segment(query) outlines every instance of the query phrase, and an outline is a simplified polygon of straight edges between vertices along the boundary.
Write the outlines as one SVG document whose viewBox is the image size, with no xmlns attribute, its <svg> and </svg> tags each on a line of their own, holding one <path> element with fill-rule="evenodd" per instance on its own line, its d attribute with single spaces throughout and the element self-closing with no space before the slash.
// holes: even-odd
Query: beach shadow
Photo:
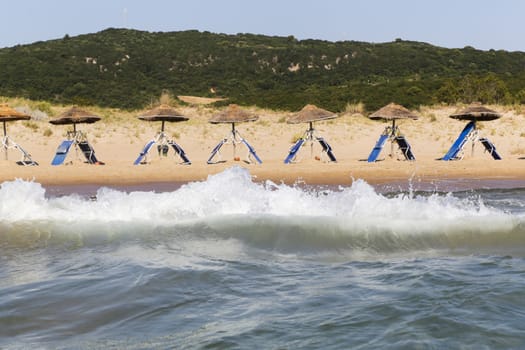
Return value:
<svg viewBox="0 0 525 350">
<path fill-rule="evenodd" d="M 379 159 L 373 162 L 370 163 L 372 163 L 381 162 L 385 160 L 386 159 Z M 359 159 L 360 162 L 368 162 L 368 159 Z"/>
</svg>

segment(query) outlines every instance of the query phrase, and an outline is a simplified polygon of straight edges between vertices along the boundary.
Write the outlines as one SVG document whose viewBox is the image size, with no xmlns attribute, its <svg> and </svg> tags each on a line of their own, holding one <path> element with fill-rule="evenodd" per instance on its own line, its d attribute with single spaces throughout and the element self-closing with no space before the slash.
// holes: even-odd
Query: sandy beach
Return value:
<svg viewBox="0 0 525 350">
<path fill-rule="evenodd" d="M 447 162 L 436 160 L 444 155 L 466 123 L 447 117 L 462 106 L 442 107 L 424 107 L 415 112 L 422 117 L 416 121 L 400 121 L 398 126 L 409 142 L 416 157 L 414 162 L 405 161 L 399 152 L 390 157 L 391 145 L 386 143 L 377 163 L 369 163 L 365 161 L 379 136 L 387 124 L 371 120 L 359 113 L 346 112 L 336 119 L 313 124 L 317 133 L 329 142 L 337 159 L 337 163 L 326 162 L 319 144 L 303 147 L 299 154 L 297 163 L 285 165 L 283 161 L 295 139 L 304 133 L 308 124 L 288 124 L 284 121 L 293 113 L 247 108 L 259 114 L 259 121 L 237 125 L 237 130 L 256 150 L 264 164 L 249 164 L 245 162 L 247 151 L 242 144 L 237 146 L 238 161 L 234 160 L 232 145 L 222 146 L 221 155 L 224 162 L 210 165 L 206 162 L 213 147 L 231 131 L 228 124 L 213 125 L 207 122 L 217 109 L 200 106 L 179 106 L 178 110 L 191 119 L 186 122 L 166 124 L 166 134 L 183 147 L 191 161 L 192 165 L 181 165 L 178 157 L 170 150 L 167 157 L 159 157 L 155 148 L 148 157 L 149 164 L 134 166 L 133 162 L 147 141 L 154 137 L 161 123 L 140 121 L 136 117 L 137 113 L 91 109 L 95 114 L 100 112 L 102 119 L 99 123 L 77 126 L 86 134 L 98 157 L 106 165 L 93 165 L 85 164 L 81 153 L 72 150 L 63 166 L 50 166 L 58 144 L 65 138 L 69 126 L 53 126 L 45 119 L 27 122 L 13 122 L 8 124 L 8 135 L 30 153 L 39 166 L 20 166 L 15 163 L 21 157 L 17 150 L 9 149 L 8 160 L 1 154 L 0 182 L 17 179 L 30 180 L 49 185 L 73 184 L 121 185 L 199 181 L 233 166 L 247 167 L 255 181 L 270 180 L 277 183 L 336 184 L 346 185 L 359 178 L 374 184 L 409 181 L 429 183 L 440 180 L 525 180 L 525 143 L 521 126 L 523 117 L 520 110 L 489 105 L 503 115 L 500 120 L 478 123 L 479 137 L 488 137 L 496 146 L 504 160 L 494 161 L 480 143 L 476 143 L 473 153 L 471 144 L 466 145 L 464 160 Z"/>
</svg>

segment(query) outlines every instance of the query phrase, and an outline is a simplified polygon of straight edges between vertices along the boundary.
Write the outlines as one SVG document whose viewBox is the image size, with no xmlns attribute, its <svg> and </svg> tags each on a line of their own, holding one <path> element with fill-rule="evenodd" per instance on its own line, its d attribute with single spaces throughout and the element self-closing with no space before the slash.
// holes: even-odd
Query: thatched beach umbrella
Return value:
<svg viewBox="0 0 525 350">
<path fill-rule="evenodd" d="M 151 122 L 157 121 L 161 121 L 161 131 L 151 140 L 146 144 L 134 163 L 136 165 L 144 163 L 147 155 L 152 145 L 156 143 L 160 155 L 163 154 L 166 156 L 168 151 L 171 146 L 183 161 L 183 164 L 190 165 L 191 163 L 181 146 L 177 144 L 174 140 L 169 140 L 164 132 L 166 122 L 180 122 L 189 120 L 189 118 L 184 116 L 174 108 L 166 104 L 161 104 L 161 105 L 145 112 L 138 117 L 138 119 Z"/>
<path fill-rule="evenodd" d="M 73 124 L 73 131 L 76 132 L 76 124 L 82 124 L 80 123 L 90 124 L 94 123 L 102 119 L 101 118 L 89 112 L 75 106 L 67 110 L 61 114 L 56 118 L 49 121 L 52 125 L 62 125 Z"/>
<path fill-rule="evenodd" d="M 8 155 L 7 151 L 8 147 L 8 142 L 9 140 L 7 134 L 7 130 L 6 123 L 12 121 L 24 120 L 28 120 L 32 117 L 24 113 L 19 112 L 16 110 L 8 106 L 8 105 L 4 103 L 0 105 L 0 120 L 3 124 L 3 131 L 4 135 L 3 140 L 3 146 L 5 153 L 5 159 L 8 160 Z"/>
<path fill-rule="evenodd" d="M 499 119 L 501 114 L 482 105 L 478 102 L 474 102 L 467 107 L 449 116 L 451 118 L 459 120 L 464 120 L 469 122 L 460 134 L 457 140 L 453 144 L 447 153 L 441 159 L 446 161 L 456 159 L 462 159 L 463 149 L 468 140 L 471 140 L 472 144 L 471 154 L 474 155 L 475 141 L 480 141 L 494 159 L 500 160 L 501 158 L 494 145 L 485 137 L 479 139 L 476 123 L 480 121 L 489 121 Z"/>
<path fill-rule="evenodd" d="M 166 104 L 161 104 L 161 105 L 150 110 L 145 112 L 137 118 L 146 121 L 161 121 L 162 123 L 161 128 L 161 132 L 164 132 L 165 122 L 177 122 L 186 121 L 190 119 L 184 116 L 174 108 Z"/>
<path fill-rule="evenodd" d="M 415 160 L 415 158 L 408 143 L 404 137 L 398 134 L 400 129 L 396 125 L 396 120 L 407 119 L 417 120 L 419 117 L 403 106 L 394 103 L 390 103 L 370 115 L 369 118 L 373 120 L 392 121 L 392 127 L 387 127 L 377 142 L 368 159 L 369 162 L 374 162 L 381 151 L 383 145 L 387 138 L 391 140 L 391 145 L 390 156 L 392 157 L 394 153 L 394 142 L 398 143 L 401 150 L 407 160 Z"/>
<path fill-rule="evenodd" d="M 392 121 L 392 128 L 395 128 L 395 121 L 399 119 L 408 119 L 417 120 L 419 117 L 415 114 L 411 112 L 406 108 L 400 105 L 393 103 L 389 103 L 391 104 L 386 105 L 370 115 L 369 118 L 375 120 Z"/>
<path fill-rule="evenodd" d="M 449 116 L 451 118 L 461 120 L 467 120 L 476 122 L 477 121 L 489 121 L 499 119 L 501 116 L 501 114 L 482 105 L 478 102 L 476 102 L 461 110 Z"/>
<path fill-rule="evenodd" d="M 49 121 L 52 125 L 73 125 L 73 131 L 67 131 L 67 140 L 64 140 L 58 147 L 55 156 L 52 161 L 51 164 L 55 166 L 63 164 L 64 161 L 68 154 L 71 145 L 74 145 L 76 152 L 79 148 L 89 164 L 97 164 L 101 165 L 105 163 L 98 160 L 92 147 L 87 140 L 86 135 L 82 132 L 76 130 L 76 124 L 92 124 L 102 119 L 100 117 L 92 113 L 74 106 L 60 114 L 58 117 Z"/>
<path fill-rule="evenodd" d="M 0 105 L 0 121 L 2 121 L 3 125 L 4 137 L 8 135 L 7 134 L 6 123 L 10 121 L 27 120 L 28 120 L 32 117 L 24 113 L 18 111 L 10 107 L 7 104 L 3 103 L 1 104 Z"/>
<path fill-rule="evenodd" d="M 251 122 L 255 121 L 259 118 L 256 114 L 240 108 L 237 104 L 230 104 L 226 109 L 213 115 L 209 120 L 210 123 L 215 124 L 231 124 L 232 128 L 229 137 L 223 139 L 212 151 L 207 163 L 212 164 L 216 162 L 212 160 L 219 152 L 220 148 L 226 143 L 231 143 L 233 147 L 233 153 L 234 159 L 238 160 L 236 156 L 236 144 L 243 143 L 248 149 L 248 157 L 253 156 L 260 164 L 262 162 L 255 152 L 255 150 L 248 143 L 245 139 L 243 139 L 235 128 L 235 123 Z"/>
<path fill-rule="evenodd" d="M 305 123 L 309 123 L 309 129 L 307 129 L 303 137 L 297 141 L 295 145 L 291 148 L 288 155 L 285 159 L 285 164 L 289 164 L 296 158 L 297 154 L 304 142 L 308 141 L 310 144 L 310 151 L 312 157 L 313 155 L 313 148 L 314 140 L 316 140 L 320 143 L 330 160 L 335 163 L 336 159 L 332 152 L 332 147 L 321 137 L 314 136 L 313 122 L 328 120 L 337 118 L 340 116 L 335 113 L 323 109 L 311 104 L 307 104 L 298 112 L 288 118 L 287 123 L 292 124 Z"/>
<path fill-rule="evenodd" d="M 232 123 L 230 124 L 245 122 L 250 122 L 258 120 L 258 116 L 252 113 L 240 108 L 237 104 L 230 104 L 226 110 L 217 113 L 208 121 L 213 124 L 226 123 Z"/>
<path fill-rule="evenodd" d="M 340 116 L 334 113 L 310 104 L 305 105 L 300 111 L 296 113 L 287 120 L 287 123 L 291 124 L 304 123 L 310 123 L 310 127 L 312 122 L 327 120 L 337 118 Z"/>
</svg>

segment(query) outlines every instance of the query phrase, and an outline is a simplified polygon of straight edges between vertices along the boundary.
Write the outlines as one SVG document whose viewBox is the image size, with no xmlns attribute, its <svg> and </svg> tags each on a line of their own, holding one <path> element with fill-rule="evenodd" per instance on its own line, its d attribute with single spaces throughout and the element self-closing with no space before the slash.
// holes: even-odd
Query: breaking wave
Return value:
<svg viewBox="0 0 525 350">
<path fill-rule="evenodd" d="M 429 251 L 468 253 L 477 252 L 519 254 L 525 254 L 525 200 L 506 191 L 503 200 L 500 193 L 494 201 L 487 200 L 477 193 L 462 196 L 455 193 L 423 193 L 403 192 L 386 195 L 377 192 L 372 186 L 361 180 L 355 181 L 352 186 L 332 189 L 308 188 L 268 182 L 254 183 L 248 171 L 239 167 L 234 167 L 200 182 L 189 183 L 172 192 L 127 192 L 106 188 L 99 188 L 95 200 L 77 194 L 48 198 L 44 187 L 37 183 L 19 180 L 3 183 L 0 187 L 0 244 L 27 247 L 58 244 L 105 244 L 109 242 L 176 240 L 180 242 L 201 241 L 234 241 L 251 248 L 289 252 L 329 251 L 334 252 L 365 252 L 369 254 L 399 254 Z M 502 200 L 513 205 L 501 204 Z"/>
</svg>

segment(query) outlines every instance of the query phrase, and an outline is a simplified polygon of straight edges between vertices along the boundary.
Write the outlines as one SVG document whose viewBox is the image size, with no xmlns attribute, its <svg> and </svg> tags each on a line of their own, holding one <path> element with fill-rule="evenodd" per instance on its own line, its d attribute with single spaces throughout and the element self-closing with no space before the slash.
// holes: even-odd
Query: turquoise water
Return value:
<svg viewBox="0 0 525 350">
<path fill-rule="evenodd" d="M 245 169 L 233 168 L 208 179 L 160 192 L 101 188 L 92 193 L 61 193 L 31 182 L 18 181 L 2 183 L 0 193 L 0 349 L 79 349 L 104 348 L 147 349 L 188 348 L 229 349 L 233 348 L 416 349 L 462 348 L 467 349 L 514 349 L 525 348 L 525 190 L 520 188 L 468 189 L 465 183 L 456 183 L 458 190 L 412 185 L 375 187 L 358 180 L 350 187 L 309 187 L 253 182 Z"/>
</svg>

